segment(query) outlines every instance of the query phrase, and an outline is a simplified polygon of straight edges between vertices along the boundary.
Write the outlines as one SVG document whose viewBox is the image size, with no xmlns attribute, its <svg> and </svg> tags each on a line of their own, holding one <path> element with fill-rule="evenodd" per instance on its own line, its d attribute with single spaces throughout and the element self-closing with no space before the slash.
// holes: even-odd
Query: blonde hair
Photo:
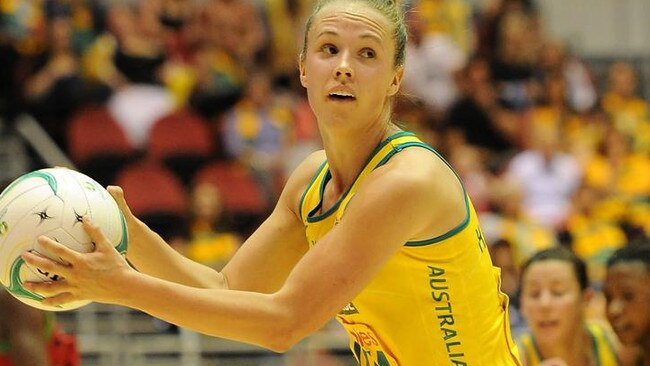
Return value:
<svg viewBox="0 0 650 366">
<path fill-rule="evenodd" d="M 402 0 L 318 0 L 315 5 L 311 14 L 306 22 L 303 47 L 300 58 L 304 58 L 307 48 L 309 31 L 315 18 L 325 6 L 336 1 L 343 1 L 347 3 L 357 2 L 364 3 L 383 14 L 386 18 L 393 26 L 393 37 L 395 44 L 395 53 L 394 66 L 402 66 L 405 61 L 405 51 L 408 38 L 407 33 L 407 29 L 404 18 L 404 13 L 402 7 Z"/>
</svg>

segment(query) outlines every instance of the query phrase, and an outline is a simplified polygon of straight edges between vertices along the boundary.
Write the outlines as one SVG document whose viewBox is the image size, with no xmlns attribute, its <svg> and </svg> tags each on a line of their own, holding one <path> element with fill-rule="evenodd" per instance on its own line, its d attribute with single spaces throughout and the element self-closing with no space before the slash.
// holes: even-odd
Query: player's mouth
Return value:
<svg viewBox="0 0 650 366">
<path fill-rule="evenodd" d="M 626 323 L 614 323 L 612 326 L 613 329 L 617 334 L 622 335 L 631 331 L 633 328 L 632 326 Z"/>
<path fill-rule="evenodd" d="M 352 102 L 356 100 L 356 96 L 351 91 L 342 89 L 340 90 L 335 90 L 331 91 L 328 95 L 328 99 L 331 101 L 342 102 Z"/>
<path fill-rule="evenodd" d="M 544 321 L 540 321 L 537 323 L 537 327 L 542 330 L 545 330 L 552 329 L 558 326 L 559 324 L 559 322 L 555 320 L 546 320 Z"/>
</svg>

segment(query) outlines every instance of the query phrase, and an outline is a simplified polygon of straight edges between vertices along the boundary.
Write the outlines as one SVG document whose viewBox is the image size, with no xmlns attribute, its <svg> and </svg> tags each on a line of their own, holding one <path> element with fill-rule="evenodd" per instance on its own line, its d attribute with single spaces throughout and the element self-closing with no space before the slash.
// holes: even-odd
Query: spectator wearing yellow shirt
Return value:
<svg viewBox="0 0 650 366">
<path fill-rule="evenodd" d="M 414 8 L 420 12 L 426 24 L 426 33 L 435 34 L 445 34 L 449 36 L 455 44 L 456 44 L 464 51 L 465 55 L 469 55 L 473 46 L 473 39 L 471 19 L 472 14 L 470 5 L 466 1 L 458 0 L 419 0 L 414 2 Z"/>
<path fill-rule="evenodd" d="M 191 215 L 190 238 L 186 250 L 187 256 L 196 261 L 219 270 L 225 265 L 243 242 L 237 233 L 229 229 L 221 198 L 221 194 L 217 187 L 209 183 L 200 183 L 193 187 L 191 194 Z"/>
<path fill-rule="evenodd" d="M 277 194 L 275 185 L 284 178 L 284 161 L 286 157 L 287 143 L 293 124 L 293 116 L 291 108 L 279 94 L 273 90 L 270 71 L 262 68 L 252 71 L 243 97 L 232 109 L 225 113 L 223 120 L 223 141 L 226 154 L 231 158 L 240 162 L 247 167 L 252 170 L 270 200 L 274 200 Z"/>
<path fill-rule="evenodd" d="M 611 209 L 602 205 L 602 193 L 586 186 L 582 186 L 577 192 L 574 198 L 572 212 L 567 221 L 567 230 L 572 240 L 571 246 L 576 255 L 586 262 L 590 283 L 601 284 L 604 279 L 606 260 L 615 250 L 625 245 L 627 239 L 625 233 L 618 224 L 616 219 L 607 211 Z"/>
<path fill-rule="evenodd" d="M 650 204 L 647 199 L 650 194 L 650 158 L 645 153 L 633 151 L 631 146 L 632 138 L 615 129 L 611 129 L 606 136 L 599 154 L 594 155 L 585 165 L 585 185 L 601 193 L 601 197 L 592 210 L 593 215 L 598 218 L 622 223 L 633 230 L 645 232 L 646 236 L 650 234 Z"/>
<path fill-rule="evenodd" d="M 607 89 L 603 96 L 603 107 L 612 117 L 616 129 L 633 138 L 633 149 L 637 150 L 650 151 L 650 120 L 647 102 L 638 94 L 638 79 L 635 68 L 630 64 L 625 62 L 616 62 L 609 67 Z"/>
<path fill-rule="evenodd" d="M 632 149 L 632 138 L 616 129 L 611 129 L 605 136 L 600 153 L 596 155 L 587 163 L 585 173 L 585 181 L 587 185 L 621 196 L 634 197 L 646 196 L 650 195 L 650 159 L 647 154 L 636 152 Z"/>
</svg>

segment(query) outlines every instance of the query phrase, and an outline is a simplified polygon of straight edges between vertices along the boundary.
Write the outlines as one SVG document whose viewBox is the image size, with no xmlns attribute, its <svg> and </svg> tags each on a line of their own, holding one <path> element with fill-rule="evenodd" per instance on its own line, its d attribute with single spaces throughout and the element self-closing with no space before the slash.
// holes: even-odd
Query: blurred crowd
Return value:
<svg viewBox="0 0 650 366">
<path fill-rule="evenodd" d="M 186 201 L 182 216 L 187 229 L 167 234 L 171 242 L 191 257 L 219 268 L 270 208 L 282 184 L 299 159 L 320 146 L 317 127 L 297 75 L 297 62 L 303 39 L 303 24 L 311 9 L 312 0 L 2 0 L 0 10 L 0 112 L 8 135 L 14 118 L 25 111 L 35 117 L 65 153 L 75 149 L 70 132 L 71 121 L 92 108 L 100 108 L 118 126 L 135 155 L 103 183 L 119 182 L 119 174 L 131 164 L 155 164 L 148 151 L 156 124 L 169 115 L 191 116 L 207 128 L 211 147 L 207 158 L 189 170 L 174 170 Z M 494 263 L 502 267 L 504 289 L 516 300 L 521 265 L 538 250 L 559 246 L 567 247 L 587 263 L 590 286 L 599 291 L 604 279 L 606 260 L 613 251 L 650 235 L 650 115 L 633 64 L 614 61 L 600 80 L 584 61 L 560 40 L 550 38 L 543 26 L 542 16 L 532 0 L 491 0 L 478 3 L 461 0 L 414 0 L 404 2 L 409 28 L 405 77 L 395 108 L 395 119 L 436 148 L 455 167 L 479 212 L 487 240 L 492 243 Z M 236 191 L 224 192 L 219 185 L 194 178 L 204 166 L 216 162 L 238 167 L 259 188 L 261 204 L 257 210 L 233 215 L 226 203 Z M 594 301 L 594 316 L 602 316 L 602 302 Z M 82 157 L 71 155 L 82 168 Z"/>
</svg>

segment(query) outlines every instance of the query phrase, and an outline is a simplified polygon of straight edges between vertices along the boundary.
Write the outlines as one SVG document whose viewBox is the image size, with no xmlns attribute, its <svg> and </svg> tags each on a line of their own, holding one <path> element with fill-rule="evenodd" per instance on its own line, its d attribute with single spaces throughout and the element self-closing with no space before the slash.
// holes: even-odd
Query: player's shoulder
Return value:
<svg viewBox="0 0 650 366">
<path fill-rule="evenodd" d="M 326 160 L 326 156 L 324 150 L 317 150 L 308 155 L 293 171 L 288 178 L 283 191 L 283 195 L 288 201 L 287 203 L 297 202 L 309 183 L 312 181 L 315 175 L 323 165 Z"/>
<path fill-rule="evenodd" d="M 458 177 L 454 171 L 444 158 L 432 149 L 420 148 L 409 148 L 403 150 L 396 154 L 384 165 L 376 170 L 379 176 L 389 181 L 399 181 L 401 185 L 420 187 L 424 189 L 433 189 L 440 184 L 460 184 Z"/>
<path fill-rule="evenodd" d="M 301 182 L 310 181 L 313 177 L 323 165 L 327 159 L 326 156 L 325 151 L 321 149 L 313 152 L 306 157 L 296 168 L 290 175 L 289 180 L 293 180 L 299 183 Z"/>
<path fill-rule="evenodd" d="M 383 197 L 386 202 L 388 197 L 396 198 L 395 204 L 398 208 L 402 203 L 415 209 L 417 214 L 427 212 L 429 217 L 433 217 L 434 207 L 436 212 L 444 212 L 450 216 L 465 217 L 465 204 L 464 189 L 459 178 L 449 165 L 436 153 L 428 149 L 420 148 L 407 148 L 396 154 L 382 166 L 377 168 L 365 183 L 363 189 L 371 194 L 375 192 L 378 197 Z"/>
</svg>

